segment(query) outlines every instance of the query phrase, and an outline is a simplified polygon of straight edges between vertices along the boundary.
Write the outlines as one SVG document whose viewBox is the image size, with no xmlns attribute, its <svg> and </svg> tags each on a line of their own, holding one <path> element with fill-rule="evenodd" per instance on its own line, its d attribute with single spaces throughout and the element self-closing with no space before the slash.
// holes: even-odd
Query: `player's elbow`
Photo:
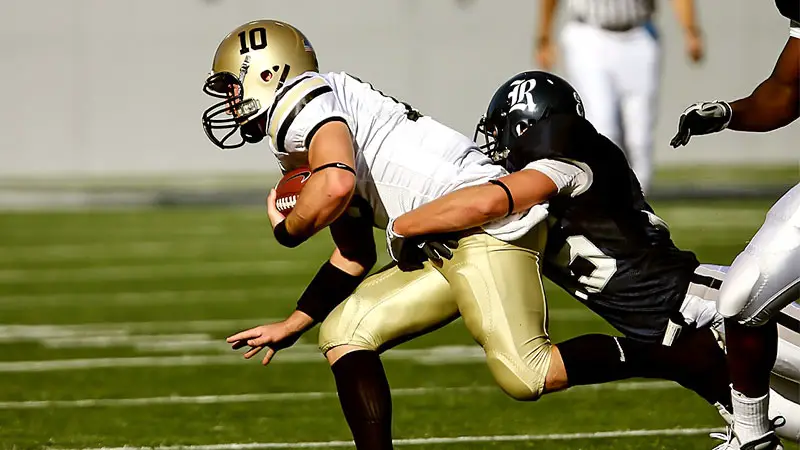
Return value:
<svg viewBox="0 0 800 450">
<path fill-rule="evenodd" d="M 505 216 L 508 214 L 508 202 L 505 196 L 501 198 L 497 196 L 492 195 L 490 196 L 479 196 L 475 198 L 472 204 L 473 215 L 483 224 Z"/>
<path fill-rule="evenodd" d="M 355 189 L 355 177 L 351 172 L 342 170 L 329 169 L 321 173 L 325 173 L 325 191 L 332 202 L 349 202 L 350 199 Z"/>
</svg>

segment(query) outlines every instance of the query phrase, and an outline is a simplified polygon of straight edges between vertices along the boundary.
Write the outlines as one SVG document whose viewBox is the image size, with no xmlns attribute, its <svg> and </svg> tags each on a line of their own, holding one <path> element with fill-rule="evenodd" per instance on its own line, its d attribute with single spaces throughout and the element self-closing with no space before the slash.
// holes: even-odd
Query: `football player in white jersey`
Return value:
<svg viewBox="0 0 800 450">
<path fill-rule="evenodd" d="M 277 350 L 292 344 L 305 331 L 322 320 L 320 346 L 331 364 L 343 409 L 359 449 L 391 449 L 391 404 L 379 352 L 417 335 L 437 328 L 461 315 L 471 333 L 484 349 L 490 369 L 501 388 L 514 398 L 534 400 L 544 392 L 549 378 L 563 369 L 556 348 L 550 344 L 547 328 L 547 312 L 538 261 L 546 238 L 546 227 L 539 225 L 547 210 L 540 208 L 512 214 L 462 235 L 452 259 L 462 264 L 441 269 L 427 263 L 419 270 L 407 273 L 394 266 L 363 280 L 377 258 L 370 226 L 385 227 L 390 219 L 460 187 L 496 181 L 507 172 L 481 153 L 473 141 L 345 73 L 320 73 L 313 47 L 300 31 L 287 24 L 269 19 L 247 23 L 227 35 L 219 46 L 203 91 L 221 100 L 203 113 L 203 124 L 209 139 L 221 148 L 234 148 L 264 140 L 285 171 L 308 165 L 312 173 L 291 213 L 286 218 L 276 210 L 274 189 L 268 199 L 268 213 L 278 242 L 292 248 L 329 225 L 336 248 L 299 299 L 297 310 L 284 321 L 247 330 L 228 338 L 235 348 L 248 347 L 246 359 L 267 348 L 263 363 L 268 363 Z M 420 252 L 418 246 L 407 246 L 404 253 Z"/>
<path fill-rule="evenodd" d="M 268 200 L 268 213 L 278 241 L 292 248 L 329 224 L 336 248 L 301 296 L 296 311 L 284 321 L 249 329 L 228 338 L 235 348 L 250 347 L 244 357 L 250 358 L 266 348 L 263 363 L 267 365 L 277 350 L 291 345 L 306 330 L 321 321 L 320 346 L 331 364 L 344 413 L 359 449 L 391 449 L 391 398 L 378 353 L 415 336 L 436 329 L 461 315 L 470 332 L 484 349 L 491 372 L 502 389 L 518 400 L 535 400 L 544 393 L 566 388 L 564 362 L 547 333 L 547 310 L 539 266 L 547 229 L 540 223 L 547 213 L 542 206 L 519 212 L 505 211 L 503 217 L 461 234 L 451 260 L 436 268 L 428 262 L 412 273 L 392 266 L 364 280 L 376 258 L 371 226 L 385 227 L 389 220 L 461 187 L 495 182 L 508 173 L 481 152 L 473 141 L 383 94 L 355 78 L 344 73 L 320 74 L 311 44 L 298 30 L 279 21 L 254 21 L 236 29 L 219 45 L 204 91 L 222 100 L 207 110 L 202 120 L 209 138 L 223 149 L 266 140 L 284 171 L 308 164 L 313 172 L 292 212 L 285 218 L 275 207 L 273 190 Z M 589 352 L 573 352 L 573 364 L 593 373 L 595 383 L 638 375 L 626 367 L 602 376 L 603 369 L 619 361 L 619 353 L 608 354 L 610 362 Z M 410 262 L 417 261 L 421 240 L 410 245 L 390 248 L 394 256 L 411 254 Z"/>
<path fill-rule="evenodd" d="M 735 260 L 722 287 L 718 303 L 719 312 L 725 317 L 726 339 L 732 386 L 734 425 L 730 438 L 720 449 L 778 449 L 782 447 L 774 432 L 774 425 L 768 417 L 770 372 L 775 362 L 778 345 L 778 313 L 800 297 L 800 184 L 787 192 L 769 211 L 765 222 L 744 251 Z M 790 22 L 790 34 L 771 75 L 748 96 L 731 103 L 719 101 L 697 103 L 687 108 L 680 118 L 677 135 L 670 141 L 673 147 L 686 146 L 691 136 L 713 133 L 727 128 L 740 131 L 766 132 L 788 125 L 800 116 L 800 3 L 795 0 L 776 0 L 777 8 Z"/>
</svg>

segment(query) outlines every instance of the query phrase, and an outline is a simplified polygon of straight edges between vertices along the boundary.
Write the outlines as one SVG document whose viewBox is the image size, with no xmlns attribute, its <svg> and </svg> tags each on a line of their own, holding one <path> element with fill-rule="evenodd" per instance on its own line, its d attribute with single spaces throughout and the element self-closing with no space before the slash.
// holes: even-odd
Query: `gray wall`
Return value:
<svg viewBox="0 0 800 450">
<path fill-rule="evenodd" d="M 256 18 L 278 18 L 297 25 L 310 37 L 318 52 L 323 70 L 346 70 L 415 105 L 418 109 L 470 135 L 495 86 L 512 74 L 531 67 L 532 37 L 537 5 L 535 0 L 292 0 L 29 0 L 0 2 L 0 68 L 5 89 L 0 108 L 0 176 L 119 174 L 272 170 L 276 167 L 264 146 L 220 153 L 204 136 L 198 119 L 209 101 L 200 90 L 219 39 L 241 23 Z M 681 109 L 692 101 L 735 98 L 746 94 L 769 73 L 787 37 L 787 24 L 768 1 L 736 0 L 698 0 L 708 46 L 708 57 L 703 67 L 690 67 L 683 56 L 681 36 L 667 1 L 661 1 L 660 21 L 665 49 L 665 68 L 657 138 L 659 163 L 692 163 L 700 161 L 796 163 L 800 129 L 798 125 L 763 136 L 728 133 L 695 141 L 689 150 L 673 151 L 667 145 Z"/>
</svg>

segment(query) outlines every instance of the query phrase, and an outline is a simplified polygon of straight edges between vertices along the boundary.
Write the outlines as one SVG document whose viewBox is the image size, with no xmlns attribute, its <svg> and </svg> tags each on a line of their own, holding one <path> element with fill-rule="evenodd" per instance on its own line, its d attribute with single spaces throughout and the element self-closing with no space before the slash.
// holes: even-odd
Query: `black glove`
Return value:
<svg viewBox="0 0 800 450">
<path fill-rule="evenodd" d="M 727 127 L 732 117 L 732 110 L 730 105 L 723 101 L 716 101 L 712 102 L 702 102 L 691 105 L 682 113 L 679 120 L 678 131 L 669 144 L 675 148 L 685 145 L 689 142 L 691 136 L 708 134 L 720 131 Z"/>
<path fill-rule="evenodd" d="M 453 255 L 451 249 L 458 248 L 458 241 L 455 236 L 443 235 L 431 235 L 406 238 L 393 231 L 393 219 L 386 227 L 387 245 L 387 250 L 391 258 L 397 263 L 399 268 L 404 271 L 411 271 L 423 268 L 423 264 L 427 259 L 440 265 L 446 259 L 451 259 Z"/>
</svg>

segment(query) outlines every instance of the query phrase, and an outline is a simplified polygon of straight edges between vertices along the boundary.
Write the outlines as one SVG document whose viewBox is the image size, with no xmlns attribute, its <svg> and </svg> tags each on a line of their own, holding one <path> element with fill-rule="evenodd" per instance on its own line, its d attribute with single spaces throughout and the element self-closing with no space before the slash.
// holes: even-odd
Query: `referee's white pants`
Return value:
<svg viewBox="0 0 800 450">
<path fill-rule="evenodd" d="M 570 83 L 574 86 L 583 100 L 587 118 L 600 132 L 625 150 L 630 164 L 646 193 L 649 188 L 652 174 L 653 131 L 657 106 L 660 72 L 660 47 L 652 29 L 642 26 L 623 32 L 608 31 L 591 25 L 570 21 L 562 30 L 561 38 L 566 68 Z"/>
</svg>

